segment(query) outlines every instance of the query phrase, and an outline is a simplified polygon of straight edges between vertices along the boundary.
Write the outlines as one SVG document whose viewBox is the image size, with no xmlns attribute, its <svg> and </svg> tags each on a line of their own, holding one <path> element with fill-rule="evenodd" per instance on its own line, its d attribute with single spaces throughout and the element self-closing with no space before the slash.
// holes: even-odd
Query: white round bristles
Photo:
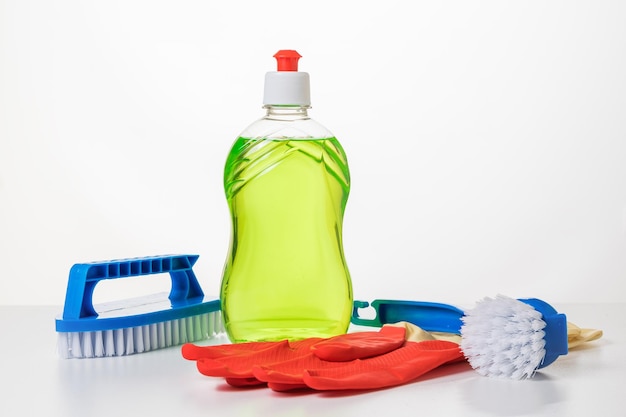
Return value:
<svg viewBox="0 0 626 417">
<path fill-rule="evenodd" d="M 529 305 L 517 300 L 499 294 L 496 298 L 486 298 L 478 302 L 474 308 L 466 311 L 461 329 L 461 348 L 470 365 L 479 373 L 485 376 L 515 379 L 523 379 L 532 377 L 537 369 L 541 364 L 545 356 L 545 334 L 543 330 L 547 324 L 542 320 L 542 314 Z"/>
</svg>

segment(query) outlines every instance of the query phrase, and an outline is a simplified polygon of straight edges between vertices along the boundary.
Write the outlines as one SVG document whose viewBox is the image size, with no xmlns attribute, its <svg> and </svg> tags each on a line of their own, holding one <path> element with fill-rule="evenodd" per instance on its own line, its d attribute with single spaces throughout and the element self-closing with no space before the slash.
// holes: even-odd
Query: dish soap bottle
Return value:
<svg viewBox="0 0 626 417">
<path fill-rule="evenodd" d="M 349 168 L 343 148 L 331 132 L 308 116 L 310 105 L 309 73 L 298 71 L 299 54 L 292 50 L 282 50 L 275 54 L 278 70 L 265 75 L 264 102 L 265 116 L 253 123 L 242 132 L 232 146 L 225 165 L 224 186 L 232 222 L 231 240 L 223 272 L 220 297 L 225 327 L 230 340 L 234 343 L 252 341 L 295 340 L 312 337 L 330 337 L 347 332 L 350 321 L 352 306 L 352 283 L 344 255 L 342 236 L 342 223 L 350 186 Z"/>
</svg>

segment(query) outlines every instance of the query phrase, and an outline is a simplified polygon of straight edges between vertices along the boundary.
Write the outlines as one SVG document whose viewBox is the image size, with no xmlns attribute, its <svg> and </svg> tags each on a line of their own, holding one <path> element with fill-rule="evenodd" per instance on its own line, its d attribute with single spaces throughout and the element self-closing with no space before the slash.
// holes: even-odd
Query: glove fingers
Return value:
<svg viewBox="0 0 626 417">
<path fill-rule="evenodd" d="M 308 369 L 342 368 L 346 366 L 346 362 L 335 362 L 322 360 L 312 353 L 291 360 L 273 364 L 253 367 L 253 375 L 258 379 L 268 383 L 269 388 L 287 385 L 293 386 L 291 389 L 301 388 L 306 385 L 303 379 L 304 373 Z M 286 391 L 285 387 L 277 390 Z"/>
<path fill-rule="evenodd" d="M 406 331 L 404 327 L 385 326 L 377 332 L 361 332 L 345 334 L 330 338 L 317 343 L 311 347 L 312 352 L 320 359 L 328 361 L 348 361 L 370 357 L 384 354 L 396 349 L 404 344 Z"/>
<path fill-rule="evenodd" d="M 197 367 L 200 373 L 207 376 L 223 377 L 228 378 L 253 378 L 252 367 L 257 363 L 267 361 L 272 362 L 280 360 L 285 350 L 290 351 L 287 341 L 273 343 L 270 347 L 258 351 L 225 356 L 214 358 L 206 357 L 197 360 Z M 235 346 L 235 345 L 226 345 L 222 347 Z"/>
<path fill-rule="evenodd" d="M 252 374 L 244 369 L 236 370 L 238 369 L 232 369 L 226 364 L 220 361 L 213 359 L 205 358 L 197 361 L 196 364 L 198 371 L 205 376 L 233 378 L 249 378 L 254 376 Z"/>
<path fill-rule="evenodd" d="M 386 354 L 368 359 L 353 361 L 345 366 L 322 369 L 309 369 L 303 373 L 303 380 L 309 387 L 319 390 L 356 389 L 378 389 L 402 384 L 411 381 L 433 369 L 446 363 L 462 358 L 462 354 L 459 347 L 456 343 L 444 341 L 427 341 L 423 342 L 407 342 L 403 347 Z"/>
<path fill-rule="evenodd" d="M 277 392 L 284 392 L 298 390 L 304 390 L 302 389 L 310 390 L 310 389 L 307 385 L 303 383 L 299 384 L 289 384 L 273 383 L 273 382 L 267 384 L 270 389 Z"/>
<path fill-rule="evenodd" d="M 258 379 L 267 383 L 280 384 L 288 384 L 303 385 L 302 375 L 305 369 L 323 367 L 324 361 L 323 361 L 311 353 L 294 359 L 268 365 L 258 365 L 253 367 L 252 371 L 254 376 Z M 325 362 L 335 366 L 337 365 L 333 362 Z"/>
<path fill-rule="evenodd" d="M 213 346 L 217 349 L 203 349 L 204 354 L 217 356 L 213 358 L 209 357 L 201 358 L 197 360 L 197 367 L 200 373 L 207 376 L 230 378 L 255 378 L 252 370 L 255 365 L 260 364 L 270 364 L 279 363 L 305 355 L 310 355 L 310 346 L 322 340 L 318 338 L 314 339 L 313 338 L 291 343 L 286 340 L 276 342 L 260 343 L 264 347 L 258 350 L 252 351 L 241 350 L 237 344 L 229 345 Z M 238 354 L 231 354 L 231 349 L 240 353 Z"/>
<path fill-rule="evenodd" d="M 207 359 L 201 359 L 197 361 L 197 367 L 200 373 L 206 376 L 215 376 L 224 377 L 227 383 L 236 388 L 263 385 L 266 383 L 257 379 L 246 370 L 234 371 L 230 369 L 224 364 L 216 360 L 205 358 Z"/>
<path fill-rule="evenodd" d="M 301 358 L 294 361 L 290 361 L 292 365 L 284 364 L 277 364 L 273 366 L 257 366 L 253 367 L 253 371 L 255 378 L 263 383 L 267 383 L 267 386 L 274 391 L 278 392 L 282 392 L 306 389 L 311 389 L 303 382 L 303 374 L 304 370 L 299 366 L 304 363 L 312 364 L 310 363 L 321 361 L 312 354 L 308 359 Z M 274 367 L 279 368 L 281 369 L 274 369 Z"/>
<path fill-rule="evenodd" d="M 226 382 L 230 385 L 237 388 L 256 387 L 261 385 L 265 385 L 265 382 L 260 381 L 253 377 L 249 378 L 225 378 Z"/>
</svg>

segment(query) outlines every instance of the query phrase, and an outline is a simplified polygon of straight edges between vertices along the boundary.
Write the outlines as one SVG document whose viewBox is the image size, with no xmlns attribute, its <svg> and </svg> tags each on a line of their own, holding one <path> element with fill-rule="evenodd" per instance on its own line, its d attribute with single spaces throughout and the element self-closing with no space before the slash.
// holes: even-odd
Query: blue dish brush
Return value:
<svg viewBox="0 0 626 417">
<path fill-rule="evenodd" d="M 219 299 L 205 297 L 192 268 L 199 255 L 168 255 L 75 264 L 70 271 L 63 313 L 56 320 L 59 354 L 64 358 L 86 358 L 129 355 L 206 339 L 223 331 Z M 96 285 L 103 280 L 135 277 L 169 272 L 172 284 L 170 293 L 156 294 L 93 306 L 92 298 Z"/>
<path fill-rule="evenodd" d="M 377 313 L 375 319 L 366 319 L 359 317 L 359 309 L 368 307 L 370 303 L 362 301 L 355 301 L 351 322 L 357 325 L 376 326 L 403 321 L 412 323 L 427 331 L 453 333 L 461 335 L 461 348 L 470 365 L 479 373 L 486 376 L 514 379 L 532 378 L 537 369 L 546 367 L 555 361 L 557 357 L 568 353 L 567 321 L 565 314 L 559 314 L 550 304 L 538 299 L 514 299 L 500 295 L 494 298 L 487 297 L 476 303 L 475 308 L 464 311 L 448 304 L 414 301 L 386 300 L 374 300 L 371 305 Z"/>
</svg>

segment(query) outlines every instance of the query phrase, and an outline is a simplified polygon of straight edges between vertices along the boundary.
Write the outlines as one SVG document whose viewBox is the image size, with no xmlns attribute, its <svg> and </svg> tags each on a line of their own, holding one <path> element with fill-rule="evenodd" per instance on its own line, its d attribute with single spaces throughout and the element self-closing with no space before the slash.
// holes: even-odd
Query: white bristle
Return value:
<svg viewBox="0 0 626 417">
<path fill-rule="evenodd" d="M 209 334 L 209 317 L 206 315 L 199 315 L 200 319 L 201 333 L 202 335 Z"/>
<path fill-rule="evenodd" d="M 194 322 L 192 317 L 188 317 L 184 319 L 185 321 L 185 328 L 187 332 L 187 341 L 191 341 L 194 340 L 194 335 L 195 331 L 194 326 Z"/>
<path fill-rule="evenodd" d="M 179 320 L 175 320 L 171 322 L 172 343 L 173 345 L 177 345 L 181 344 L 180 339 L 179 324 Z"/>
<path fill-rule="evenodd" d="M 186 320 L 184 319 L 180 319 L 179 321 L 178 319 L 179 325 L 179 331 L 180 333 L 179 340 L 181 344 L 189 342 L 188 338 L 187 337 L 187 331 Z"/>
<path fill-rule="evenodd" d="M 547 324 L 542 320 L 542 315 L 531 306 L 518 300 L 499 295 L 495 298 L 487 298 L 477 303 L 473 309 L 465 311 L 465 315 L 462 319 L 463 323 L 461 330 L 461 348 L 470 365 L 481 375 L 514 379 L 523 379 L 532 377 L 537 369 L 541 364 L 545 356 L 545 334 L 543 330 Z"/>
<path fill-rule="evenodd" d="M 86 358 L 120 356 L 129 355 L 178 345 L 189 342 L 195 342 L 212 337 L 224 331 L 221 315 L 219 311 L 171 321 L 147 325 L 134 328 L 85 332 L 58 332 L 58 348 L 61 358 Z"/>
<path fill-rule="evenodd" d="M 70 350 L 68 342 L 69 340 L 69 335 L 66 333 L 59 333 L 58 338 L 58 346 L 57 346 L 60 356 L 65 359 L 69 358 L 69 354 Z"/>
<path fill-rule="evenodd" d="M 101 333 L 103 337 L 102 344 L 102 356 L 113 356 L 110 354 L 115 352 L 113 335 L 113 331 L 109 330 L 107 331 L 99 332 Z"/>
<path fill-rule="evenodd" d="M 124 343 L 122 335 L 123 335 L 123 330 L 119 329 L 111 330 L 109 334 L 111 339 L 108 342 L 106 350 L 106 356 L 120 356 L 123 352 L 124 347 Z"/>
<path fill-rule="evenodd" d="M 123 336 L 125 341 L 125 346 L 124 351 L 120 354 L 123 355 L 130 354 L 135 352 L 135 348 L 134 341 L 135 341 L 134 334 L 134 329 L 132 328 L 128 328 L 124 330 Z"/>
<path fill-rule="evenodd" d="M 94 356 L 96 357 L 100 357 L 104 356 L 105 351 L 104 346 L 104 332 L 94 332 Z"/>
<path fill-rule="evenodd" d="M 189 318 L 193 330 L 192 335 L 192 339 L 199 337 L 201 333 L 200 322 L 196 317 L 191 317 Z"/>
<path fill-rule="evenodd" d="M 138 353 L 142 353 L 147 350 L 145 350 L 144 340 L 148 339 L 148 344 L 150 339 L 146 338 L 145 339 L 144 328 L 146 326 L 142 326 L 133 329 L 132 335 L 134 346 L 134 352 Z M 127 354 L 129 353 L 128 351 Z"/>
<path fill-rule="evenodd" d="M 193 323 L 193 330 L 194 338 L 198 338 L 201 335 L 202 331 L 199 318 L 198 316 L 191 317 L 191 319 Z"/>
<path fill-rule="evenodd" d="M 84 356 L 83 355 L 83 351 L 82 349 L 80 333 L 74 333 L 70 335 L 71 340 L 70 341 L 72 356 L 77 355 L 80 357 Z"/>
<path fill-rule="evenodd" d="M 149 331 L 150 345 L 152 350 L 157 349 L 159 348 L 158 341 L 158 328 L 157 324 L 151 324 L 149 327 Z"/>
<path fill-rule="evenodd" d="M 143 343 L 143 350 L 144 352 L 151 351 L 151 337 L 150 326 L 146 325 L 141 327 L 141 343 Z"/>
<path fill-rule="evenodd" d="M 164 334 L 164 323 L 159 323 L 154 326 L 156 326 L 155 345 L 157 349 L 163 348 L 165 347 Z"/>
<path fill-rule="evenodd" d="M 166 325 L 168 326 L 164 326 L 164 332 L 165 346 L 168 347 L 173 345 L 172 338 L 172 325 Z"/>
</svg>

